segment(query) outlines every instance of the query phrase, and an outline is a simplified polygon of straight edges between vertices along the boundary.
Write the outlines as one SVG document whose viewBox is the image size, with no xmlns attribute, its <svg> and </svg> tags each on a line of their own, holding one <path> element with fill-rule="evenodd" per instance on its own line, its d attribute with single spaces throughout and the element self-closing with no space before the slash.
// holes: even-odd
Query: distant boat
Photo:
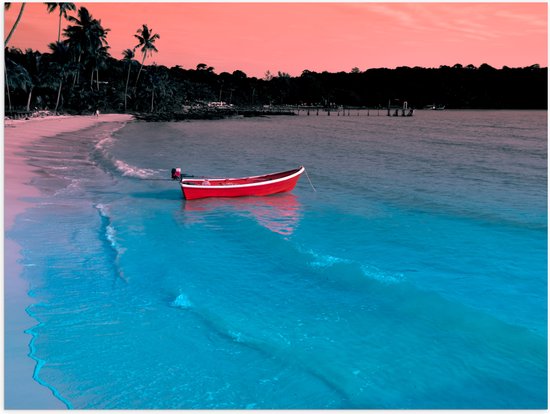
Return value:
<svg viewBox="0 0 550 414">
<path fill-rule="evenodd" d="M 263 175 L 238 178 L 190 178 L 181 176 L 181 170 L 177 168 L 172 169 L 172 180 L 180 180 L 181 188 L 185 199 L 190 200 L 211 197 L 230 197 L 253 196 L 263 196 L 290 191 L 294 188 L 305 168 L 302 165 L 298 168 L 286 171 L 267 174 Z"/>
<path fill-rule="evenodd" d="M 445 109 L 445 105 L 443 105 L 435 106 L 437 105 L 433 105 L 429 108 L 432 110 L 443 110 Z"/>
</svg>

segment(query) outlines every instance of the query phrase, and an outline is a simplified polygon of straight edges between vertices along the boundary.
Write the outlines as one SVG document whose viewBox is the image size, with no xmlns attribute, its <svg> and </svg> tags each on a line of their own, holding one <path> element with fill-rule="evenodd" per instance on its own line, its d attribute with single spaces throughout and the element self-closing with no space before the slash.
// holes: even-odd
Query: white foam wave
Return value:
<svg viewBox="0 0 550 414">
<path fill-rule="evenodd" d="M 151 169 L 141 168 L 134 166 L 128 164 L 123 161 L 119 160 L 115 160 L 115 165 L 117 169 L 121 172 L 123 176 L 127 176 L 141 178 L 148 178 L 154 175 L 156 171 Z"/>
<path fill-rule="evenodd" d="M 117 250 L 118 251 L 120 250 L 117 245 L 116 238 L 116 232 L 114 228 L 109 224 L 106 228 L 106 237 L 109 242 L 110 242 L 111 246 Z"/>
<path fill-rule="evenodd" d="M 313 260 L 309 262 L 310 267 L 325 268 L 336 265 L 341 264 L 355 265 L 360 267 L 361 272 L 365 277 L 385 283 L 400 283 L 405 277 L 403 273 L 383 270 L 371 264 L 361 264 L 356 261 L 348 259 L 333 256 L 326 254 L 321 254 L 310 250 L 307 252 L 313 256 Z"/>
<path fill-rule="evenodd" d="M 117 275 L 123 280 L 127 281 L 123 271 L 120 265 L 120 261 L 121 257 L 125 252 L 126 248 L 121 247 L 117 240 L 117 234 L 115 229 L 111 222 L 108 206 L 101 203 L 99 203 L 94 206 L 98 211 L 104 222 L 104 235 L 106 239 L 109 243 L 111 247 L 114 251 L 116 255 L 114 262 L 115 267 Z"/>
<path fill-rule="evenodd" d="M 353 263 L 349 260 L 329 255 L 321 254 L 315 252 L 311 250 L 308 252 L 314 257 L 314 261 L 310 261 L 310 265 L 316 267 L 328 267 L 340 263 Z"/>
<path fill-rule="evenodd" d="M 231 338 L 236 342 L 239 343 L 243 343 L 244 341 L 242 332 L 233 330 L 230 330 L 228 333 Z"/>
<path fill-rule="evenodd" d="M 404 274 L 399 272 L 392 272 L 384 271 L 374 266 L 370 265 L 362 265 L 361 270 L 365 276 L 378 281 L 386 283 L 396 283 L 401 282 L 404 278 Z"/>
<path fill-rule="evenodd" d="M 81 185 L 82 179 L 71 179 L 71 182 L 66 186 L 58 190 L 54 193 L 54 196 L 69 194 L 74 194 L 78 192 L 82 191 Z"/>
<path fill-rule="evenodd" d="M 192 304 L 188 297 L 183 293 L 180 293 L 176 298 L 171 304 L 171 306 L 183 309 L 188 309 L 192 307 Z"/>
<path fill-rule="evenodd" d="M 105 236 L 106 238 L 109 242 L 111 246 L 115 251 L 117 255 L 116 260 L 117 265 L 118 265 L 120 258 L 121 255 L 125 253 L 126 249 L 120 246 L 117 240 L 117 234 L 115 228 L 111 225 L 113 224 L 108 224 L 105 229 Z"/>
<path fill-rule="evenodd" d="M 101 138 L 95 145 L 96 153 L 102 165 L 105 161 L 113 166 L 124 176 L 140 178 L 148 178 L 156 174 L 157 171 L 150 169 L 137 167 L 129 164 L 121 160 L 116 159 L 110 152 L 109 150 L 115 140 L 111 133 L 103 136 Z"/>
<path fill-rule="evenodd" d="M 113 139 L 111 135 L 109 135 L 99 140 L 95 146 L 96 149 L 100 149 L 100 150 L 104 149 L 107 145 L 110 145 L 113 141 Z"/>
<path fill-rule="evenodd" d="M 100 203 L 95 206 L 99 212 L 100 216 L 107 220 L 107 223 L 105 227 L 105 237 L 109 242 L 111 246 L 117 253 L 117 255 L 124 253 L 125 249 L 120 246 L 117 241 L 117 236 L 116 231 L 110 221 L 109 208 L 105 205 Z"/>
<path fill-rule="evenodd" d="M 99 203 L 95 205 L 95 207 L 99 212 L 102 217 L 109 218 L 108 209 L 109 208 L 105 205 L 101 203 Z"/>
</svg>

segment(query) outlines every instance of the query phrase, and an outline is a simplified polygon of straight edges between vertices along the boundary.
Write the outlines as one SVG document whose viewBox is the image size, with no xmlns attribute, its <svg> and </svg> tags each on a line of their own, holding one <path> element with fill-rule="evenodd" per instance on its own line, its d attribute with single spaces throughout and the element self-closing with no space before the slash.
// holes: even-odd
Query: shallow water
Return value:
<svg viewBox="0 0 550 414">
<path fill-rule="evenodd" d="M 132 122 L 112 134 L 112 125 L 45 139 L 27 152 L 39 174 L 34 184 L 43 190 L 34 208 L 19 216 L 10 236 L 23 246 L 25 274 L 37 303 L 27 310 L 38 322 L 30 328 L 32 357 L 39 361 L 38 379 L 70 408 L 259 408 L 545 408 L 547 404 L 547 112 L 537 111 L 420 111 L 411 119 L 353 113 L 349 116 L 308 116 L 163 123 Z M 193 175 L 246 176 L 293 168 L 304 164 L 316 192 L 304 175 L 293 192 L 262 198 L 183 200 L 177 184 L 167 179 L 173 166 Z"/>
</svg>

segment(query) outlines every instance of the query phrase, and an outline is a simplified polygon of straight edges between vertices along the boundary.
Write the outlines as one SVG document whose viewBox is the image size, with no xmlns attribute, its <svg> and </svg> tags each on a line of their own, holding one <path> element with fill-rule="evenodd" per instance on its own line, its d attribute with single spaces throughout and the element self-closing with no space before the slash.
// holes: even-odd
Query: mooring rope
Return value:
<svg viewBox="0 0 550 414">
<path fill-rule="evenodd" d="M 314 191 L 315 193 L 316 191 L 316 190 L 312 183 L 312 182 L 305 167 L 304 166 L 304 170 L 306 174 L 306 175 L 311 186 Z"/>
</svg>

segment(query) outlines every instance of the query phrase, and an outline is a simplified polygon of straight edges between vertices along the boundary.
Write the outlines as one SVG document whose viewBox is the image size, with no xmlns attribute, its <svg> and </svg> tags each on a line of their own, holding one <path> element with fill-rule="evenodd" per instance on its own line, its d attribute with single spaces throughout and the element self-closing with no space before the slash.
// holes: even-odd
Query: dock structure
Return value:
<svg viewBox="0 0 550 414">
<path fill-rule="evenodd" d="M 333 107 L 310 105 L 289 105 L 283 107 L 294 112 L 297 116 L 302 112 L 307 116 L 323 114 L 330 116 L 336 113 L 336 116 L 358 116 L 362 115 L 371 116 L 380 116 L 384 109 L 382 106 L 369 107 L 365 106 L 331 106 Z M 387 116 L 394 116 L 413 117 L 415 110 L 408 106 L 406 101 L 403 106 L 387 105 Z"/>
<path fill-rule="evenodd" d="M 408 106 L 408 102 L 404 101 L 402 106 L 392 106 L 391 104 L 391 100 L 388 100 L 387 112 L 387 116 L 399 117 L 401 113 L 402 118 L 403 117 L 412 117 L 414 114 L 414 108 L 409 108 Z"/>
<path fill-rule="evenodd" d="M 313 115 L 318 116 L 322 114 L 329 116 L 336 114 L 337 117 L 342 116 L 362 115 L 371 116 L 380 116 L 384 109 L 387 109 L 387 116 L 393 116 L 410 117 L 414 116 L 415 109 L 409 105 L 407 101 L 403 101 L 399 99 L 389 99 L 386 107 L 384 105 L 368 106 L 346 105 L 337 105 L 333 104 L 329 105 L 315 104 L 287 105 L 270 105 L 271 110 L 282 111 L 292 111 L 296 115 L 305 114 L 307 117 Z"/>
<path fill-rule="evenodd" d="M 343 117 L 358 116 L 380 116 L 383 112 L 384 108 L 380 106 L 373 107 L 353 106 L 290 105 L 252 105 L 249 106 L 213 107 L 207 106 L 193 107 L 189 107 L 180 112 L 154 113 L 140 113 L 134 114 L 136 119 L 150 121 L 172 121 L 199 119 L 220 119 L 238 117 L 287 116 L 291 116 L 300 115 L 300 111 L 307 116 L 313 115 L 318 116 L 322 115 L 329 116 Z M 406 101 L 402 108 L 388 105 L 387 110 L 387 116 L 400 117 L 412 117 L 414 113 L 414 109 L 408 107 Z"/>
<path fill-rule="evenodd" d="M 359 116 L 363 114 L 370 116 L 372 111 L 379 117 L 381 107 L 351 106 L 331 106 L 309 105 L 291 105 L 293 106 L 285 106 L 291 109 L 296 115 L 300 115 L 301 112 L 308 116 L 313 115 L 318 116 L 321 114 L 325 114 L 326 116 L 330 116 L 336 113 L 336 116 Z"/>
</svg>

